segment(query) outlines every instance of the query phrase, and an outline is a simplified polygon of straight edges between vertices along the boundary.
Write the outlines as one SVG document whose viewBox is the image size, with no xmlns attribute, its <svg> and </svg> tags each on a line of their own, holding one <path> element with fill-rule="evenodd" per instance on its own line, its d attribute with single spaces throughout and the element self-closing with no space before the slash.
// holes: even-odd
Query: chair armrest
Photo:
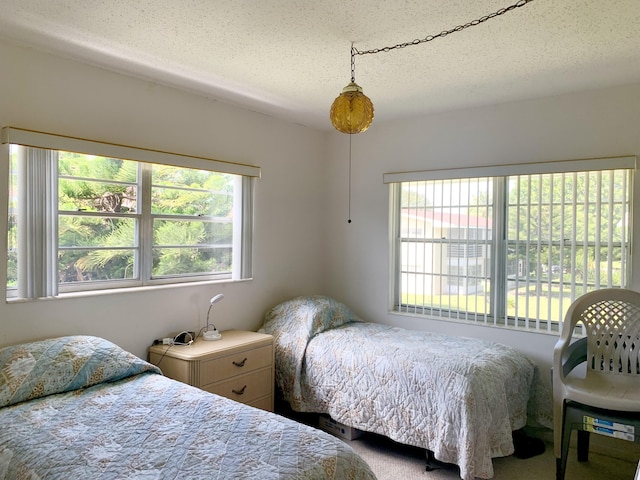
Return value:
<svg viewBox="0 0 640 480">
<path fill-rule="evenodd" d="M 563 377 L 567 375 L 578 365 L 586 361 L 587 359 L 587 338 L 583 337 L 572 343 L 563 351 L 561 360 L 562 364 L 562 373 Z"/>
</svg>

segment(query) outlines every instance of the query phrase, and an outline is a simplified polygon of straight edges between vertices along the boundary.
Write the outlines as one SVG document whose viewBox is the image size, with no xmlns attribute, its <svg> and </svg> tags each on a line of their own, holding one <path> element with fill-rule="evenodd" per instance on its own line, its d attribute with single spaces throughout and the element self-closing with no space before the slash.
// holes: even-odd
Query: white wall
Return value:
<svg viewBox="0 0 640 480">
<path fill-rule="evenodd" d="M 185 329 L 194 330 L 204 326 L 208 301 L 212 295 L 222 292 L 226 298 L 211 311 L 218 329 L 242 328 L 257 329 L 266 309 L 294 295 L 316 293 L 322 289 L 323 243 L 325 137 L 322 133 L 217 102 L 192 94 L 0 41 L 0 126 L 10 126 L 262 166 L 262 176 L 256 187 L 254 259 L 254 279 L 248 282 L 166 288 L 79 298 L 8 304 L 0 300 L 0 345 L 49 336 L 79 333 L 100 335 L 143 357 L 152 340 Z M 6 251 L 6 237 L 0 236 L 0 251 Z M 0 188 L 0 193 L 6 204 L 6 189 Z M 0 268 L 0 278 L 5 278 L 5 268 Z M 6 224 L 0 224 L 0 231 L 6 231 Z"/>
<path fill-rule="evenodd" d="M 525 352 L 548 373 L 557 336 L 469 325 L 388 313 L 389 291 L 388 187 L 382 183 L 383 173 L 393 172 L 630 155 L 640 156 L 640 84 L 629 86 L 452 112 L 385 124 L 375 122 L 367 132 L 353 136 L 352 169 L 352 224 L 346 223 L 348 163 L 348 136 L 335 133 L 330 135 L 329 148 L 331 164 L 327 195 L 330 272 L 327 287 L 328 293 L 349 305 L 364 319 L 412 328 L 490 339 L 513 345 Z M 636 275 L 634 287 L 640 290 L 640 275 Z M 640 236 L 635 235 L 635 251 L 639 251 L 638 241 Z M 637 258 L 634 271 L 639 271 Z"/>
<path fill-rule="evenodd" d="M 0 124 L 262 166 L 262 177 L 257 183 L 253 281 L 248 282 L 162 288 L 145 291 L 14 304 L 0 303 L 0 345 L 54 335 L 81 333 L 101 335 L 144 357 L 150 340 L 184 329 L 196 329 L 203 325 L 209 298 L 220 291 L 227 297 L 212 310 L 219 328 L 258 328 L 265 310 L 280 301 L 300 294 L 327 293 L 351 306 L 361 317 L 374 321 L 421 329 L 493 339 L 517 346 L 546 369 L 556 337 L 552 336 L 388 314 L 388 188 L 382 182 L 383 172 L 403 171 L 640 154 L 640 85 L 629 86 L 439 114 L 405 121 L 375 122 L 368 132 L 353 136 L 352 223 L 348 225 L 348 135 L 325 133 L 287 123 L 192 94 L 0 41 Z M 6 237 L 0 234 L 0 251 L 6 250 Z M 634 286 L 640 290 L 640 275 Z M 0 187 L 0 199 L 7 194 Z"/>
</svg>

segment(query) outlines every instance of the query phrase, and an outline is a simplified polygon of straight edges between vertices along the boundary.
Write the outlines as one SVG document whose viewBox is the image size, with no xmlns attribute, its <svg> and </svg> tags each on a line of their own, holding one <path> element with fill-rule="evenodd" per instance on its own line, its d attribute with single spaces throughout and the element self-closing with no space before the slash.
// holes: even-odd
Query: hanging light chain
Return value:
<svg viewBox="0 0 640 480">
<path fill-rule="evenodd" d="M 351 82 L 355 84 L 355 55 L 359 53 L 352 43 L 351 48 Z"/>
<path fill-rule="evenodd" d="M 444 31 L 434 35 L 429 35 L 422 39 L 416 39 L 412 41 L 398 44 L 392 46 L 367 50 L 360 51 L 352 45 L 351 50 L 351 58 L 352 80 L 354 82 L 355 74 L 355 55 L 359 55 L 374 54 L 382 52 L 387 52 L 395 49 L 399 49 L 428 42 L 438 38 L 442 38 L 452 33 L 458 32 L 470 27 L 479 25 L 489 20 L 526 5 L 535 0 L 519 0 L 518 2 L 507 7 L 502 8 L 497 11 L 484 16 L 480 18 Z"/>
</svg>

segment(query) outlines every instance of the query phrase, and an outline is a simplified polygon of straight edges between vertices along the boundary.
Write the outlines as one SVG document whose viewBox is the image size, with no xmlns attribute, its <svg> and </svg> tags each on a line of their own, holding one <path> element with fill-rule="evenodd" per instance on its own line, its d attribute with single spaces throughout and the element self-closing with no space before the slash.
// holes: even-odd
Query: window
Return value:
<svg viewBox="0 0 640 480">
<path fill-rule="evenodd" d="M 4 128 L 2 141 L 8 145 L 9 165 L 7 285 L 7 298 L 29 299 L 54 296 L 68 292 L 210 280 L 235 280 L 249 278 L 251 274 L 252 180 L 259 175 L 259 168 L 224 162 L 106 144 L 9 128 Z"/>
<path fill-rule="evenodd" d="M 572 301 L 588 291 L 606 287 L 627 287 L 630 283 L 632 215 L 631 196 L 635 157 L 617 158 L 457 170 L 385 174 L 385 182 L 391 184 L 392 286 L 394 311 L 435 316 L 447 319 L 544 331 L 558 331 L 559 324 Z"/>
</svg>

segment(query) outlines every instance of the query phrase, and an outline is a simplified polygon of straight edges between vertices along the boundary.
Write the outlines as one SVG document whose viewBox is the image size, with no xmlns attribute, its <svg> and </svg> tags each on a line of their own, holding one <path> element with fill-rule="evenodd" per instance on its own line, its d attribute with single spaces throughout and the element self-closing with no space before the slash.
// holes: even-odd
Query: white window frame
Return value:
<svg viewBox="0 0 640 480">
<path fill-rule="evenodd" d="M 474 318 L 466 318 L 456 310 L 446 311 L 425 311 L 402 304 L 400 296 L 401 245 L 400 224 L 401 203 L 400 196 L 402 183 L 435 180 L 471 179 L 489 177 L 505 179 L 510 176 L 629 169 L 631 178 L 629 195 L 630 215 L 630 225 L 639 225 L 640 208 L 633 208 L 634 200 L 634 193 L 640 190 L 640 179 L 636 169 L 637 160 L 635 156 L 618 157 L 495 166 L 455 169 L 387 173 L 383 175 L 383 182 L 389 185 L 389 239 L 390 249 L 389 266 L 390 270 L 389 301 L 389 311 L 395 313 L 428 317 L 457 322 L 462 321 L 481 325 L 517 328 L 524 330 L 558 334 L 561 325 L 556 321 L 542 322 L 537 319 L 519 318 L 514 319 L 495 317 L 506 313 L 494 308 L 484 319 Z M 494 307 L 505 302 L 505 283 L 506 259 L 502 251 L 505 241 L 496 237 L 491 256 L 494 264 L 492 277 L 495 287 L 491 292 L 490 299 Z M 507 198 L 494 198 L 494 232 L 500 232 L 504 221 L 504 210 Z M 630 250 L 624 278 L 626 288 L 631 288 L 634 239 L 630 237 L 628 246 Z"/>
<path fill-rule="evenodd" d="M 261 174 L 261 167 L 211 159 L 145 149 L 10 127 L 4 127 L 1 132 L 2 154 L 5 159 L 5 167 L 2 171 L 0 180 L 4 181 L 5 189 L 8 184 L 9 156 L 9 146 L 13 144 L 41 149 L 44 155 L 56 155 L 59 150 L 91 155 L 136 161 L 142 164 L 158 164 L 237 175 L 241 188 L 235 188 L 234 209 L 242 214 L 233 216 L 234 242 L 232 248 L 233 254 L 231 275 L 221 276 L 216 274 L 168 276 L 157 278 L 150 278 L 150 269 L 145 268 L 149 273 L 135 280 L 120 280 L 112 282 L 90 282 L 79 284 L 58 286 L 57 275 L 57 185 L 42 185 L 42 194 L 46 200 L 43 204 L 52 205 L 43 215 L 55 217 L 54 225 L 47 227 L 49 235 L 37 240 L 34 247 L 49 253 L 40 258 L 41 268 L 36 268 L 44 274 L 30 283 L 29 287 L 7 293 L 7 300 L 17 299 L 24 300 L 58 296 L 64 293 L 100 291 L 105 289 L 138 287 L 200 281 L 234 281 L 250 279 L 252 275 L 253 200 L 255 181 Z M 8 214 L 8 196 L 3 196 L 0 228 L 7 230 Z M 141 179 L 143 190 L 148 189 L 147 193 L 139 192 L 143 203 L 148 201 L 150 189 L 150 173 L 145 173 Z M 151 238 L 142 249 L 141 241 L 141 265 L 149 266 Z M 150 238 L 150 221 L 146 220 L 141 223 L 138 239 Z M 27 261 L 19 261 L 20 276 L 34 271 L 34 267 Z M 4 273 L 6 285 L 7 258 L 4 254 L 0 267 Z M 43 168 L 52 163 L 50 158 L 42 161 Z M 41 177 L 48 176 L 48 183 L 54 183 L 50 174 Z"/>
</svg>

